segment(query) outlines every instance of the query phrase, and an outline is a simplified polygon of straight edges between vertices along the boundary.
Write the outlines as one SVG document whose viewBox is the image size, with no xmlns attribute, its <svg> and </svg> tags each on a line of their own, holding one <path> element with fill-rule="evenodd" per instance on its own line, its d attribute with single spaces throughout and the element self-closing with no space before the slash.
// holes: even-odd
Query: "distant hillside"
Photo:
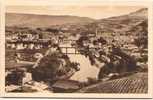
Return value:
<svg viewBox="0 0 153 100">
<path fill-rule="evenodd" d="M 27 27 L 48 27 L 52 25 L 56 25 L 69 24 L 75 24 L 80 23 L 84 24 L 85 23 L 89 23 L 94 21 L 94 19 L 89 18 L 85 17 L 71 16 L 66 15 L 64 16 L 45 15 L 41 15 L 29 14 L 10 13 L 6 13 L 6 26 L 12 26 Z"/>
<path fill-rule="evenodd" d="M 129 13 L 130 14 L 120 16 L 107 18 L 99 20 L 94 23 L 91 24 L 98 26 L 103 32 L 114 32 L 119 33 L 132 32 L 132 31 L 134 27 L 135 28 L 139 30 L 134 31 L 133 32 L 137 33 L 145 31 L 143 32 L 147 32 L 148 25 L 147 27 L 148 21 L 148 15 L 147 11 L 148 12 L 146 8 L 142 8 L 144 9 L 141 9 L 135 12 Z"/>
<path fill-rule="evenodd" d="M 40 27 L 50 27 L 68 29 L 70 32 L 70 30 L 74 33 L 79 34 L 77 33 L 82 33 L 87 30 L 90 31 L 95 32 L 96 29 L 100 30 L 102 32 L 107 32 L 105 33 L 111 32 L 111 33 L 113 32 L 125 34 L 133 34 L 133 35 L 141 33 L 148 33 L 148 16 L 148 9 L 147 8 L 143 8 L 125 15 L 112 17 L 98 20 L 96 20 L 89 18 L 85 17 L 69 16 L 62 16 L 44 15 L 25 14 L 23 14 L 7 13 L 6 16 L 6 26 L 10 26 L 25 27 L 29 27 L 33 28 Z"/>
<path fill-rule="evenodd" d="M 96 20 L 93 22 L 88 24 L 82 25 L 78 25 L 80 24 L 73 25 L 67 24 L 64 26 L 62 27 L 69 27 L 69 31 L 70 30 L 72 29 L 77 31 L 73 32 L 77 34 L 79 33 L 84 34 L 84 30 L 85 31 L 95 32 L 97 30 L 102 33 L 110 33 L 108 32 L 112 33 L 121 34 L 119 33 L 124 34 L 130 34 L 135 35 L 141 33 L 146 33 L 147 35 L 148 31 L 148 10 L 145 8 L 141 8 L 143 9 L 140 9 L 134 12 L 129 13 L 129 14 L 118 16 Z"/>
<path fill-rule="evenodd" d="M 139 10 L 138 10 L 135 12 L 130 13 L 130 16 L 135 16 L 143 18 L 148 18 L 148 15 L 147 10 L 148 12 L 147 8 L 143 8 Z"/>
</svg>

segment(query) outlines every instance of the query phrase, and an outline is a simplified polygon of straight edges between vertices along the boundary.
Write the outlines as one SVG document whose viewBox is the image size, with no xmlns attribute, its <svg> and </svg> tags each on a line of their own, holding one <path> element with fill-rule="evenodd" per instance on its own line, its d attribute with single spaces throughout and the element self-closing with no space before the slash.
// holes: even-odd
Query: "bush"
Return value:
<svg viewBox="0 0 153 100">
<path fill-rule="evenodd" d="M 79 70 L 77 66 L 80 64 L 74 62 L 70 62 L 69 58 L 65 55 L 60 56 L 59 54 L 51 54 L 53 55 L 44 56 L 46 57 L 42 58 L 38 66 L 37 68 L 36 66 L 36 68 L 32 70 L 32 78 L 36 81 L 48 81 L 53 82 L 59 79 L 60 77 L 64 76 L 68 75 L 67 74 L 71 69 L 72 68 L 76 70 L 76 71 Z"/>
<path fill-rule="evenodd" d="M 49 55 L 41 59 L 40 63 L 39 64 L 37 68 L 36 66 L 36 68 L 32 70 L 32 76 L 34 80 L 39 81 L 44 81 L 48 79 L 50 80 L 54 80 L 57 70 L 58 69 L 60 65 L 60 61 L 57 57 L 56 55 Z"/>
</svg>

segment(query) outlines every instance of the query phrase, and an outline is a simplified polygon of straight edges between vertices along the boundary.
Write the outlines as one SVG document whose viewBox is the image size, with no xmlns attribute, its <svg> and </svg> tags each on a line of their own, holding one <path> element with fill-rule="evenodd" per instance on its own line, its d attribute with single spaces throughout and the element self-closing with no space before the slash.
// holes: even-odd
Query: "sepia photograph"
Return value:
<svg viewBox="0 0 153 100">
<path fill-rule="evenodd" d="M 149 89 L 148 82 L 149 77 L 148 74 L 149 70 L 148 59 L 148 43 L 149 23 L 148 19 L 149 13 L 149 7 L 144 5 L 93 5 L 51 5 L 53 6 L 45 5 L 20 5 L 7 5 L 5 15 L 5 93 L 49 93 L 53 94 L 60 93 L 81 93 L 85 94 L 90 93 L 113 94 L 148 94 Z"/>
</svg>

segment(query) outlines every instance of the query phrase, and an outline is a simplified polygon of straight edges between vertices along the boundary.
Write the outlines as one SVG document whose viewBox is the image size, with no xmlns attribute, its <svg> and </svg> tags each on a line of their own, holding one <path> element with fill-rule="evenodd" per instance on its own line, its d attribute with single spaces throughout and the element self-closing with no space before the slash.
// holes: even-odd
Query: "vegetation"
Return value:
<svg viewBox="0 0 153 100">
<path fill-rule="evenodd" d="M 47 20 L 42 23 L 39 22 L 42 17 L 37 19 L 34 23 L 31 24 L 31 21 L 28 21 L 27 25 L 23 24 L 28 27 L 23 28 L 22 24 L 26 22 L 26 20 L 22 20 L 19 27 L 6 27 L 7 36 L 18 33 L 24 34 L 29 33 L 33 35 L 39 34 L 39 39 L 49 39 L 55 36 L 57 36 L 62 34 L 65 39 L 69 39 L 69 36 L 75 38 L 79 33 L 80 38 L 74 43 L 79 52 L 89 58 L 91 65 L 99 66 L 100 71 L 98 76 L 99 80 L 92 78 L 88 77 L 88 82 L 82 85 L 89 86 L 87 85 L 96 84 L 106 78 L 113 74 L 118 76 L 127 73 L 134 73 L 138 70 L 137 63 L 138 61 L 146 67 L 147 66 L 148 56 L 146 52 L 148 44 L 147 19 L 144 15 L 144 13 L 141 17 L 141 11 L 136 12 L 136 14 L 132 13 L 128 15 L 103 19 L 88 23 L 92 21 L 90 21 L 86 24 L 82 24 L 78 22 L 82 22 L 83 19 L 79 21 L 70 20 L 68 16 L 63 16 L 59 23 L 54 20 L 54 22 L 49 19 L 53 19 L 48 16 L 43 16 Z M 71 62 L 68 56 L 63 54 L 60 52 L 56 52 L 43 57 L 40 61 L 37 67 L 31 69 L 30 67 L 27 71 L 31 71 L 33 80 L 38 82 L 42 81 L 48 83 L 53 83 L 59 80 L 64 79 L 68 80 L 75 72 L 80 70 L 79 67 L 79 63 L 75 62 Z M 144 86 L 144 92 L 139 89 L 138 93 L 146 92 L 147 84 L 143 85 L 143 80 L 139 80 L 140 77 L 136 77 L 137 79 L 133 81 L 133 77 L 129 79 L 128 78 L 105 83 L 93 89 L 87 91 L 91 91 L 107 93 L 120 93 L 122 90 L 122 93 L 130 93 L 138 90 L 131 90 L 133 89 L 130 83 L 133 82 L 133 83 L 137 82 L 139 88 Z M 23 71 L 18 69 L 11 72 L 13 73 L 6 75 L 6 84 L 9 85 L 13 84 L 17 85 L 21 85 L 21 81 L 24 76 Z M 19 52 L 23 52 L 22 55 L 23 56 L 21 60 L 30 61 L 34 61 L 37 59 L 33 59 L 33 55 L 37 52 L 42 52 L 40 53 L 45 54 L 45 50 L 49 48 L 43 44 L 44 47 L 39 50 L 32 50 L 26 49 Z M 14 62 L 15 58 L 16 50 L 11 50 L 7 48 L 6 53 L 6 68 L 14 65 L 10 62 Z M 129 41 L 135 39 L 134 41 L 135 47 L 136 45 L 139 49 L 138 51 L 136 47 L 136 51 L 129 53 L 137 53 L 139 57 L 137 59 L 124 51 L 122 48 L 127 49 L 131 49 L 129 45 L 133 45 L 131 41 Z M 21 89 L 16 90 L 13 92 L 24 92 L 21 90 L 30 90 L 29 88 L 24 87 Z M 26 15 L 26 14 L 22 16 L 33 16 L 32 20 L 40 16 L 34 15 Z M 121 46 L 116 45 L 116 41 L 117 42 L 123 45 Z M 71 24 L 67 23 L 67 22 L 76 22 L 78 23 Z M 121 88 L 113 88 L 118 87 L 118 83 L 120 83 Z M 143 12 L 147 13 L 147 10 L 143 8 Z M 94 47 L 94 49 L 89 49 L 90 47 Z M 145 82 L 147 82 L 145 74 Z M 128 86 L 125 90 L 124 86 Z M 55 51 L 62 51 L 58 48 L 59 49 Z M 109 78 L 114 80 L 114 77 Z M 18 14 L 19 17 L 23 15 Z M 31 92 L 35 91 L 36 90 L 31 90 Z M 62 20 L 66 18 L 68 20 Z M 17 20 L 12 22 L 18 22 Z M 32 28 L 33 25 L 36 28 Z M 22 19 L 21 17 L 17 19 Z M 66 23 L 68 24 L 62 24 Z"/>
<path fill-rule="evenodd" d="M 37 68 L 36 66 L 36 68 L 32 70 L 32 76 L 35 81 L 47 81 L 54 82 L 60 78 L 61 77 L 65 75 L 70 71 L 71 71 L 72 68 L 76 70 L 78 70 L 78 64 L 74 62 L 70 62 L 69 58 L 66 56 L 62 54 L 56 54 L 55 52 L 55 54 L 44 56 L 46 57 L 42 58 L 38 66 Z"/>
<path fill-rule="evenodd" d="M 145 35 L 141 35 L 136 38 L 134 42 L 136 46 L 138 46 L 140 48 L 147 48 L 148 46 L 148 38 L 146 33 Z"/>
</svg>

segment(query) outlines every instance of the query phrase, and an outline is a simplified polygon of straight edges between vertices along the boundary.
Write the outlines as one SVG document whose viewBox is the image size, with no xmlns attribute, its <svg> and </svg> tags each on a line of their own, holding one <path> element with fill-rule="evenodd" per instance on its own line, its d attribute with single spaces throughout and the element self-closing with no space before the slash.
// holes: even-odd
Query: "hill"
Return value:
<svg viewBox="0 0 153 100">
<path fill-rule="evenodd" d="M 134 12 L 129 13 L 129 14 L 118 16 L 106 18 L 98 20 L 95 20 L 94 22 L 82 25 L 78 24 L 73 25 L 67 24 L 64 26 L 59 26 L 62 27 L 68 27 L 69 30 L 74 30 L 74 33 L 79 34 L 77 33 L 84 34 L 85 32 L 87 33 L 91 32 L 92 33 L 96 32 L 97 29 L 99 33 L 116 33 L 116 36 L 118 36 L 122 34 L 124 36 L 130 35 L 135 36 L 140 34 L 143 33 L 147 34 L 148 32 L 148 10 L 145 8 L 141 8 L 143 9 L 140 9 Z"/>
<path fill-rule="evenodd" d="M 147 14 L 148 16 L 147 9 L 145 8 L 143 8 L 139 10 L 134 12 L 130 13 L 129 14 L 120 16 L 107 18 L 99 20 L 94 23 L 91 24 L 94 24 L 100 28 L 100 30 L 102 30 L 104 32 L 112 32 L 121 33 L 125 33 L 129 32 L 133 33 L 137 34 L 135 33 L 146 32 L 147 34 L 147 27 L 148 29 L 147 22 L 148 24 L 148 19 Z M 137 31 L 132 31 L 134 27 L 135 29 L 136 27 Z"/>
<path fill-rule="evenodd" d="M 89 18 L 85 17 L 71 16 L 66 15 L 62 16 L 46 15 L 41 15 L 31 14 L 27 14 L 11 13 L 6 13 L 6 26 L 7 26 L 11 27 L 9 26 L 25 27 L 35 27 L 33 28 L 40 27 L 49 27 L 53 25 L 57 25 L 70 24 L 75 24 L 80 23 L 84 24 L 85 23 L 89 23 L 94 21 L 94 19 Z"/>
</svg>

